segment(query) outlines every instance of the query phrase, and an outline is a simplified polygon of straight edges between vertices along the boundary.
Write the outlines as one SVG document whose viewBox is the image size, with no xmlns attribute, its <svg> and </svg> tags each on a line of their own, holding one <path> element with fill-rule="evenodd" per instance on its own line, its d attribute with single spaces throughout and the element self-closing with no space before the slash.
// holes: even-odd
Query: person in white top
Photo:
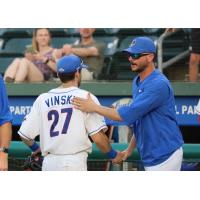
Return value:
<svg viewBox="0 0 200 200">
<path fill-rule="evenodd" d="M 41 94 L 34 103 L 30 113 L 25 118 L 18 132 L 21 138 L 31 149 L 34 155 L 41 151 L 44 158 L 42 166 L 42 170 L 58 171 L 65 171 L 87 170 L 87 159 L 88 155 L 92 150 L 92 144 L 89 138 L 89 135 L 103 153 L 107 153 L 108 157 L 114 161 L 122 161 L 122 154 L 116 151 L 110 146 L 108 138 L 104 133 L 107 129 L 104 118 L 98 114 L 94 113 L 86 113 L 74 108 L 71 102 L 72 98 L 76 96 L 78 97 L 87 98 L 88 92 L 79 88 L 81 81 L 81 69 L 86 67 L 78 56 L 72 54 L 62 57 L 57 63 L 57 73 L 62 83 L 60 87 L 53 89 L 46 93 Z M 33 139 L 40 134 L 40 147 Z M 99 104 L 98 100 L 93 94 L 92 97 L 94 101 Z"/>
</svg>

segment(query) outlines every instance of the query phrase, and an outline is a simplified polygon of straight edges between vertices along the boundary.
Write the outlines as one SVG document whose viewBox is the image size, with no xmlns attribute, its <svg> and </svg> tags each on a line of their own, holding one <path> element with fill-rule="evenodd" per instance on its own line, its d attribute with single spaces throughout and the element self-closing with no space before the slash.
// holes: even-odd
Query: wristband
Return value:
<svg viewBox="0 0 200 200">
<path fill-rule="evenodd" d="M 111 149 L 107 154 L 107 155 L 110 159 L 114 159 L 117 155 L 117 151 L 115 151 L 115 150 L 111 148 Z"/>
<path fill-rule="evenodd" d="M 29 147 L 32 151 L 33 152 L 34 152 L 40 148 L 38 144 L 35 142 L 30 146 Z"/>
</svg>

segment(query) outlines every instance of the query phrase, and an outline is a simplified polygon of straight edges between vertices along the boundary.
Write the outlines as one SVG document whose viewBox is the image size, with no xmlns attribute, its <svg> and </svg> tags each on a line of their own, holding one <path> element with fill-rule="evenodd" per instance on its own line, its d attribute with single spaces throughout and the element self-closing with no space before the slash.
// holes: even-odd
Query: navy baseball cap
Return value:
<svg viewBox="0 0 200 200">
<path fill-rule="evenodd" d="M 123 50 L 122 52 L 126 52 L 132 54 L 149 53 L 154 53 L 155 55 L 156 51 L 156 48 L 154 43 L 153 40 L 152 40 L 148 37 L 137 37 L 133 39 L 129 47 L 128 48 Z"/>
<path fill-rule="evenodd" d="M 83 68 L 87 68 L 88 66 L 84 64 L 82 59 L 79 57 L 73 54 L 71 54 L 66 56 L 65 56 L 59 59 L 57 63 L 57 73 L 60 74 L 67 73 L 65 74 L 70 73 L 72 73 L 77 71 L 78 70 Z"/>
</svg>

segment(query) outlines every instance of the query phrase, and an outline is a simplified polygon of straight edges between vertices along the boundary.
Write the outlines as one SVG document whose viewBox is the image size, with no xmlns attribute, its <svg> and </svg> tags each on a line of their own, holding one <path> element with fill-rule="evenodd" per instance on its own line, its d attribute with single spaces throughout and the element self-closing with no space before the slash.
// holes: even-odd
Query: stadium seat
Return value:
<svg viewBox="0 0 200 200">
<path fill-rule="evenodd" d="M 104 28 L 96 28 L 94 34 L 93 33 L 94 38 L 96 36 L 106 36 L 106 33 Z"/>
<path fill-rule="evenodd" d="M 76 43 L 79 39 L 78 37 L 53 37 L 52 40 L 52 46 L 55 48 L 63 48 L 61 47 L 65 44 L 72 44 Z"/>
<path fill-rule="evenodd" d="M 26 47 L 26 45 L 30 45 L 32 43 L 32 39 L 30 38 L 11 38 L 4 42 L 2 51 L 0 52 L 9 53 L 15 53 L 24 54 Z"/>
<path fill-rule="evenodd" d="M 120 30 L 120 28 L 104 28 L 105 33 L 108 35 L 117 35 Z"/>
<path fill-rule="evenodd" d="M 108 79 L 113 80 L 132 80 L 133 78 L 136 74 L 132 72 L 131 73 L 130 64 L 127 58 L 124 54 L 125 53 L 120 52 L 116 52 L 112 57 L 112 60 L 109 66 L 108 67 L 108 72 L 106 72 L 110 75 L 108 75 Z"/>
<path fill-rule="evenodd" d="M 2 57 L 0 54 L 0 73 L 3 75 L 8 66 L 9 66 L 14 59 L 16 57 Z"/>
<path fill-rule="evenodd" d="M 66 36 L 66 32 L 64 28 L 49 28 L 49 30 L 51 34 L 52 37 L 65 37 Z"/>
<path fill-rule="evenodd" d="M 141 28 L 121 28 L 118 33 L 119 35 L 123 35 L 127 36 L 132 35 L 132 36 L 137 35 L 141 35 L 139 34 L 143 35 L 144 33 L 143 29 Z"/>
<path fill-rule="evenodd" d="M 66 28 L 65 30 L 68 36 L 75 36 L 75 37 L 79 36 L 79 32 L 78 28 Z"/>
<path fill-rule="evenodd" d="M 2 30 L 1 33 L 0 37 L 5 39 L 8 38 L 21 38 L 32 37 L 32 33 L 33 29 L 31 28 L 6 28 Z"/>
<path fill-rule="evenodd" d="M 169 59 L 174 57 L 180 53 L 186 51 L 184 50 L 188 50 L 189 46 L 189 33 L 184 32 L 184 30 L 182 30 L 175 33 L 175 34 L 165 39 L 163 43 L 163 60 L 165 61 L 169 60 Z"/>
<path fill-rule="evenodd" d="M 99 41 L 105 43 L 106 47 L 104 51 L 104 55 L 107 56 L 113 55 L 116 51 L 118 45 L 118 41 L 119 41 L 118 37 L 108 36 L 103 36 L 105 37 L 101 36 L 103 37 L 97 37 L 93 38 L 97 41 Z"/>
</svg>

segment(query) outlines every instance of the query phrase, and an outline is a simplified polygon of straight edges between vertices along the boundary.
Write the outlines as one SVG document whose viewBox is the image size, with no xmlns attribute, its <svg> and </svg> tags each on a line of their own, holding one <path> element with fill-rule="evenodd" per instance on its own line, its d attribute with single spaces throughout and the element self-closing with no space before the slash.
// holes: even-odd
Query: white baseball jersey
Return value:
<svg viewBox="0 0 200 200">
<path fill-rule="evenodd" d="M 69 88 L 59 88 L 53 89 L 46 93 L 42 94 L 36 99 L 30 112 L 25 118 L 18 132 L 19 135 L 27 139 L 34 139 L 38 135 L 40 135 L 40 147 L 43 155 L 49 154 L 61 155 L 66 154 L 70 155 L 85 151 L 90 153 L 92 145 L 88 137 L 88 135 L 96 134 L 101 130 L 107 131 L 107 128 L 103 117 L 95 113 L 86 113 L 74 108 L 71 102 L 74 96 L 83 98 L 87 98 L 88 91 L 83 90 L 76 87 L 71 87 Z M 92 99 L 99 104 L 99 102 L 96 97 L 92 95 Z"/>
</svg>

